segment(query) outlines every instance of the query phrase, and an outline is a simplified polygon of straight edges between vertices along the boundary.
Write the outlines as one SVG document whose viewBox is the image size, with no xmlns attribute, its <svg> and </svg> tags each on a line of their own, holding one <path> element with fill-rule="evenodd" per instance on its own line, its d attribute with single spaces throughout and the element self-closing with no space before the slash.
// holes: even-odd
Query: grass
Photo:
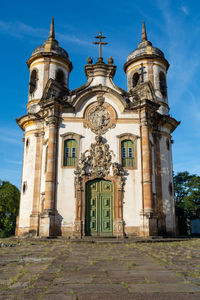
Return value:
<svg viewBox="0 0 200 300">
<path fill-rule="evenodd" d="M 76 267 L 71 270 L 75 271 L 80 271 L 80 266 L 76 266 Z"/>
<path fill-rule="evenodd" d="M 93 266 L 98 262 L 96 261 L 90 261 L 89 265 L 92 266 Z"/>
<path fill-rule="evenodd" d="M 124 288 L 128 289 L 128 285 L 127 282 L 122 281 L 121 284 Z"/>
<path fill-rule="evenodd" d="M 95 278 L 96 278 L 96 274 L 92 274 L 90 277 L 91 279 L 91 283 L 93 283 Z"/>
</svg>

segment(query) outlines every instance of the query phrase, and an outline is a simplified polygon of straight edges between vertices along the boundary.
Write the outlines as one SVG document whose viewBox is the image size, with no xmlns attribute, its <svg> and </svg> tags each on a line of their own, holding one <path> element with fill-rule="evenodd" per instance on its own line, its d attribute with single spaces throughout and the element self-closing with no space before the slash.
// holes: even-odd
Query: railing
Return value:
<svg viewBox="0 0 200 300">
<path fill-rule="evenodd" d="M 127 167 L 134 167 L 134 158 L 122 158 L 122 166 Z"/>
<path fill-rule="evenodd" d="M 64 160 L 64 166 L 76 166 L 76 157 L 65 157 Z"/>
</svg>

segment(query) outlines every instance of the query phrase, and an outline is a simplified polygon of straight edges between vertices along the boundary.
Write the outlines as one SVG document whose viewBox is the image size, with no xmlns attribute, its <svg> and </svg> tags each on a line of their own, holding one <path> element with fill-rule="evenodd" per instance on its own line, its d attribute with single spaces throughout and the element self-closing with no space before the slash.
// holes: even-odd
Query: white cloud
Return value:
<svg viewBox="0 0 200 300">
<path fill-rule="evenodd" d="M 35 37 L 44 37 L 46 33 L 47 35 L 47 30 L 45 30 L 41 28 L 34 28 L 30 26 L 18 21 L 14 22 L 5 22 L 1 20 L 0 21 L 0 32 L 12 36 L 16 38 L 21 39 L 28 36 Z"/>
<path fill-rule="evenodd" d="M 45 39 L 47 38 L 49 33 L 47 29 L 34 27 L 31 26 L 26 24 L 19 21 L 13 22 L 5 22 L 1 20 L 0 21 L 0 31 L 1 33 L 9 35 L 19 39 L 27 38 L 31 38 L 31 42 L 33 37 L 36 37 L 44 40 Z M 56 38 L 61 41 L 63 42 L 67 41 L 80 45 L 87 46 L 91 46 L 91 42 L 88 41 L 83 39 L 80 39 L 74 35 L 69 35 L 61 33 L 56 32 Z"/>
<path fill-rule="evenodd" d="M 180 8 L 182 12 L 186 15 L 189 15 L 189 11 L 187 7 L 185 6 L 181 6 L 181 8 Z"/>
</svg>

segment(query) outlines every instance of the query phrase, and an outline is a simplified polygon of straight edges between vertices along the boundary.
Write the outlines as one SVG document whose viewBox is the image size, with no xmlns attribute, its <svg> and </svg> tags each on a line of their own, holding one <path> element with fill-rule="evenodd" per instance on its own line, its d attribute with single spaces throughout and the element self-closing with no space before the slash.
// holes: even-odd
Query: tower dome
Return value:
<svg viewBox="0 0 200 300">
<path fill-rule="evenodd" d="M 43 94 L 43 91 L 47 83 L 50 78 L 58 81 L 62 85 L 67 88 L 68 88 L 69 75 L 73 67 L 70 61 L 68 53 L 64 49 L 60 47 L 58 42 L 55 38 L 54 19 L 52 19 L 49 35 L 48 39 L 40 46 L 35 49 L 32 53 L 31 57 L 28 59 L 27 64 L 29 68 L 30 72 L 29 91 L 28 103 L 27 108 L 31 105 L 39 102 Z"/>
<path fill-rule="evenodd" d="M 166 60 L 166 64 L 168 64 L 167 60 L 165 58 L 164 53 L 159 49 L 151 45 L 153 44 L 147 39 L 147 35 L 144 20 L 143 22 L 142 33 L 142 37 L 141 41 L 138 45 L 138 47 L 129 54 L 127 60 L 127 65 L 131 60 L 131 62 L 135 59 L 141 58 L 144 57 L 149 57 L 153 58 L 155 56 L 158 58 Z"/>
<path fill-rule="evenodd" d="M 164 54 L 161 50 L 156 47 L 154 47 L 150 41 L 148 41 L 147 37 L 146 28 L 143 20 L 142 31 L 142 36 L 141 41 L 138 45 L 137 48 L 130 53 L 127 58 L 127 62 L 124 65 L 124 70 L 127 76 L 127 82 L 129 91 L 138 85 L 143 82 L 150 81 L 153 86 L 157 100 L 161 105 L 161 112 L 168 113 L 167 87 L 166 81 L 166 77 L 167 71 L 169 67 L 169 64 Z"/>
<path fill-rule="evenodd" d="M 44 55 L 49 55 L 49 53 L 51 53 L 63 59 L 67 59 L 65 60 L 70 63 L 69 60 L 69 56 L 67 52 L 62 48 L 60 47 L 58 42 L 55 38 L 54 21 L 54 19 L 52 19 L 49 35 L 48 39 L 46 40 L 45 41 L 43 45 L 39 46 L 33 51 L 30 59 L 28 60 L 31 60 L 37 56 Z"/>
</svg>

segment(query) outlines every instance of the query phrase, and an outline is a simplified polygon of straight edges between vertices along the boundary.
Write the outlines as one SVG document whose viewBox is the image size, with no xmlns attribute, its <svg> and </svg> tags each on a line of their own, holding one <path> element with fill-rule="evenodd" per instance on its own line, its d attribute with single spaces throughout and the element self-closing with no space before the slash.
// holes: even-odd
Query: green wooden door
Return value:
<svg viewBox="0 0 200 300">
<path fill-rule="evenodd" d="M 113 186 L 112 182 L 103 180 L 97 179 L 86 184 L 86 203 L 85 226 L 85 231 L 86 235 L 103 236 L 107 236 L 112 235 L 113 229 Z"/>
</svg>

